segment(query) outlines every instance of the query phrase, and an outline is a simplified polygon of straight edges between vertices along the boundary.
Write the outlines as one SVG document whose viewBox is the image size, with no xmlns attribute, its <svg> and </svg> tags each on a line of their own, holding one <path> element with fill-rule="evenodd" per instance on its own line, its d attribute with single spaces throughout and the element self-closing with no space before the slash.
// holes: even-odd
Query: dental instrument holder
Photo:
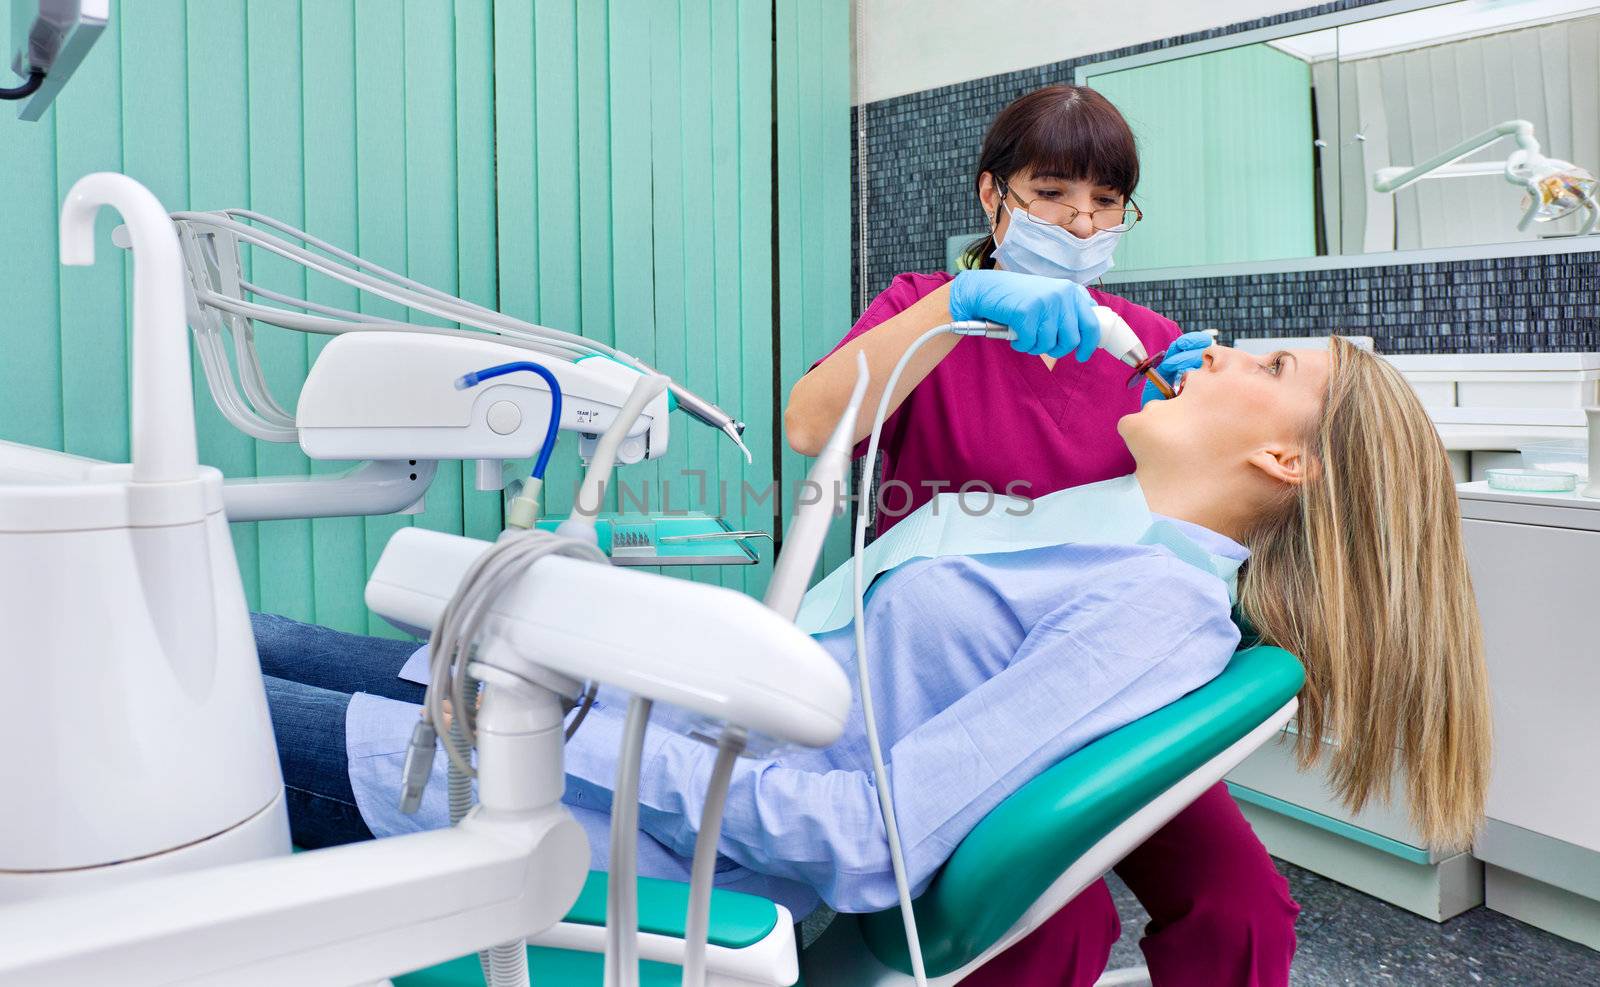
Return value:
<svg viewBox="0 0 1600 987">
<path fill-rule="evenodd" d="M 413 391 L 396 400 L 391 380 L 374 380 L 373 349 L 325 347 L 312 367 L 295 414 L 287 412 L 272 395 L 254 342 L 255 322 L 333 336 L 385 333 L 367 342 L 387 350 L 401 347 L 394 334 L 485 344 L 478 357 L 492 364 L 540 354 L 569 382 L 573 409 L 563 417 L 561 429 L 579 432 L 580 455 L 586 460 L 636 377 L 655 372 L 627 354 L 576 335 L 516 320 L 399 275 L 271 218 L 245 209 L 219 213 L 171 213 L 187 270 L 185 304 L 196 351 L 214 401 L 226 419 L 246 434 L 266 441 L 298 443 L 311 459 L 372 460 L 343 473 L 227 480 L 223 489 L 229 517 L 235 521 L 419 512 L 439 459 L 476 460 L 475 488 L 500 489 L 500 462 L 531 457 L 539 412 L 549 407 L 525 389 L 463 412 L 438 400 L 418 406 Z M 248 282 L 243 273 L 241 243 L 270 253 L 374 297 L 469 328 L 459 329 L 394 321 L 291 297 Z M 650 410 L 643 434 L 631 434 L 618 454 L 624 464 L 666 453 L 668 404 Z M 672 400 L 687 413 L 726 434 L 750 457 L 739 437 L 744 426 L 719 408 L 669 380 Z M 430 380 L 435 367 L 390 367 L 400 380 Z M 398 401 L 406 406 L 385 421 L 373 421 L 372 410 Z M 112 242 L 127 247 L 126 228 L 115 229 Z"/>
</svg>

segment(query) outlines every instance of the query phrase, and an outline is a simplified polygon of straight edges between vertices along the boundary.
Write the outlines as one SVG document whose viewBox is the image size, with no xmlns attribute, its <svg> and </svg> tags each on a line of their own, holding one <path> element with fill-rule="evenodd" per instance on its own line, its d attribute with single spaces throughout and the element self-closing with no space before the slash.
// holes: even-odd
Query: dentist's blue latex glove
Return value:
<svg viewBox="0 0 1600 987">
<path fill-rule="evenodd" d="M 1214 338 L 1207 332 L 1190 332 L 1179 336 L 1167 349 L 1165 358 L 1157 368 L 1158 374 L 1176 389 L 1183 373 L 1197 369 L 1202 365 L 1205 349 L 1212 345 Z M 1153 383 L 1146 381 L 1141 398 L 1141 407 L 1155 400 L 1161 400 L 1162 396 Z"/>
<path fill-rule="evenodd" d="M 949 305 L 955 321 L 983 319 L 1007 326 L 1015 332 L 1012 348 L 1025 353 L 1060 358 L 1071 352 L 1080 363 L 1088 360 L 1099 344 L 1100 330 L 1091 296 L 1084 287 L 1070 280 L 989 269 L 961 271 L 952 282 Z"/>
</svg>

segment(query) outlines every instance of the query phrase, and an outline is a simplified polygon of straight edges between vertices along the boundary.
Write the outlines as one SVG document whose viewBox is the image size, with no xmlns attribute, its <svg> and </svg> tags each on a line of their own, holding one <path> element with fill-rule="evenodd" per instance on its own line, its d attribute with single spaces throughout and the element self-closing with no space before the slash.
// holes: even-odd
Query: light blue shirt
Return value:
<svg viewBox="0 0 1600 987">
<path fill-rule="evenodd" d="M 910 562 L 884 575 L 872 589 L 867 631 L 878 717 L 913 892 L 920 892 L 964 837 L 998 803 L 1070 752 L 1171 702 L 1213 678 L 1225 667 L 1238 642 L 1226 586 L 1217 576 L 1181 560 L 1165 545 L 1069 544 L 1002 554 L 946 557 Z M 840 912 L 877 911 L 895 906 L 896 894 L 858 698 L 838 743 L 822 750 L 787 748 L 770 757 L 738 761 L 722 826 L 717 884 L 771 897 L 802 917 L 821 899 Z M 685 880 L 715 750 L 672 726 L 686 718 L 666 715 L 647 732 L 640 798 L 640 873 Z M 352 784 L 367 825 L 379 836 L 445 825 L 443 765 L 422 813 L 406 818 L 395 809 L 403 753 L 418 707 L 361 694 L 347 716 Z M 588 832 L 596 869 L 604 869 L 613 781 L 627 697 L 602 689 L 598 704 L 566 749 L 567 802 Z M 1197 526 L 1173 522 L 1206 552 L 1243 561 L 1247 552 L 1233 541 Z M 817 636 L 855 682 L 854 632 L 847 626 Z"/>
</svg>

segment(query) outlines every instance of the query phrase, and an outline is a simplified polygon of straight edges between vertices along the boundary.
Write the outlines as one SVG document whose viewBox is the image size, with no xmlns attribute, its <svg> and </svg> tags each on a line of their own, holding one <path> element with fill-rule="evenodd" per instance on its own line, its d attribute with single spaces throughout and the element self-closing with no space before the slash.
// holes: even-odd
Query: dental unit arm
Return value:
<svg viewBox="0 0 1600 987">
<path fill-rule="evenodd" d="M 366 461 L 345 473 L 228 480 L 223 491 L 231 520 L 252 520 L 416 512 L 441 459 L 477 460 L 477 489 L 501 489 L 503 461 L 533 457 L 549 417 L 550 386 L 527 374 L 463 393 L 450 389 L 451 378 L 492 365 L 536 359 L 559 380 L 564 403 L 559 430 L 579 433 L 579 455 L 587 460 L 639 377 L 657 374 L 636 358 L 591 339 L 515 319 L 399 275 L 269 217 L 245 209 L 213 213 L 172 213 L 186 270 L 185 305 L 201 367 L 217 407 L 231 424 L 259 440 L 299 444 L 310 459 Z M 436 324 L 410 323 L 295 298 L 252 283 L 245 277 L 241 247 L 268 253 L 358 292 L 419 314 Z M 670 411 L 676 408 L 724 433 L 749 457 L 740 437 L 743 423 L 669 379 L 667 396 L 646 409 L 617 452 L 617 461 L 627 465 L 666 454 Z M 312 364 L 293 415 L 271 394 L 255 343 L 256 323 L 335 337 Z M 117 229 L 113 241 L 127 246 L 126 230 Z"/>
</svg>

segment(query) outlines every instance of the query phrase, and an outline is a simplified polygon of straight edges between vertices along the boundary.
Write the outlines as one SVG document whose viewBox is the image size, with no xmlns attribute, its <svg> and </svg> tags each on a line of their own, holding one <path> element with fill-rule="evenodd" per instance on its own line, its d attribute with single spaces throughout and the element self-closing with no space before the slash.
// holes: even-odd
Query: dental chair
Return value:
<svg viewBox="0 0 1600 987">
<path fill-rule="evenodd" d="M 55 789 L 106 800 L 111 809 L 71 821 L 124 820 L 119 789 L 80 783 L 117 750 L 142 770 L 190 781 L 179 794 L 215 808 L 221 778 L 236 782 L 251 767 L 268 825 L 250 846 L 213 837 L 175 847 L 150 840 L 155 852 L 99 867 L 41 873 L 50 893 L 15 896 L 0 925 L 0 983 L 361 983 L 468 949 L 509 942 L 514 957 L 529 934 L 539 983 L 581 983 L 598 978 L 608 904 L 604 878 L 585 872 L 583 833 L 560 806 L 561 696 L 590 678 L 784 741 L 821 746 L 839 735 L 850 693 L 838 666 L 791 623 L 830 517 L 826 506 L 794 518 L 764 606 L 730 590 L 562 558 L 541 560 L 521 584 L 527 596 L 506 602 L 472 663 L 489 673 L 480 712 L 480 811 L 454 827 L 289 857 L 274 751 L 243 618 L 244 601 L 222 520 L 223 478 L 196 466 L 182 312 L 179 249 L 155 198 L 122 175 L 93 175 L 74 186 L 63 214 L 63 256 L 71 263 L 91 263 L 94 213 L 105 204 L 123 211 L 135 256 L 135 462 L 109 465 L 15 445 L 0 449 L 15 476 L 6 495 L 35 505 L 61 490 L 102 511 L 85 530 L 116 541 L 115 571 L 82 552 L 70 566 L 6 570 L 15 583 L 100 579 L 103 612 L 114 590 L 139 618 L 93 624 L 110 642 L 73 653 L 80 681 L 159 690 L 165 704 L 131 703 L 142 716 L 94 717 L 118 734 L 90 755 L 57 758 Z M 970 834 L 916 904 L 933 982 L 951 984 L 1020 939 L 1287 723 L 1303 678 L 1298 662 L 1277 648 L 1248 648 L 1211 684 L 1065 758 L 1002 803 Z M 715 892 L 711 906 L 710 983 L 780 986 L 807 975 L 821 985 L 904 982 L 908 962 L 897 912 L 841 917 L 802 955 L 784 908 L 750 895 Z M 373 610 L 413 631 L 433 626 L 483 542 L 406 527 L 391 540 L 367 590 Z M 638 926 L 645 983 L 676 983 L 688 896 L 685 884 L 639 881 Z M 212 597 L 224 648 L 195 635 L 187 608 L 159 606 L 175 572 L 191 573 Z M 12 628 L 37 656 L 62 655 L 57 621 L 14 592 Z M 477 956 L 396 977 L 409 987 L 483 982 Z M 631 395 L 600 441 L 600 477 L 640 416 Z M 49 711 L 117 709 L 114 700 L 33 705 L 36 728 L 13 735 L 51 738 Z M 175 675 L 116 677 L 147 651 L 152 658 L 189 657 Z M 824 490 L 844 467 L 853 420 L 839 423 L 821 482 Z M 198 518 L 178 531 L 164 499 L 180 481 L 205 489 L 179 505 Z M 632 599 L 633 622 L 588 620 L 593 600 Z M 59 560 L 66 535 L 54 530 L 16 557 Z M 125 741 L 135 727 L 154 723 L 171 747 Z M 22 680 L 25 694 L 68 696 L 48 678 Z M 177 810 L 187 804 L 145 788 L 127 797 Z M 513 682 L 498 660 L 532 663 Z M 738 431 L 710 406 L 707 424 Z M 79 803 L 35 799 L 67 813 Z M 51 671 L 55 663 L 35 660 L 22 669 Z M 178 718 L 193 705 L 212 719 Z M 244 738 L 245 748 L 218 746 L 219 739 Z M 354 329 L 351 344 L 381 336 Z M 153 368 L 184 375 L 170 385 Z M 148 816 L 193 822 L 177 811 Z M 182 753 L 151 761 L 150 749 Z"/>
<path fill-rule="evenodd" d="M 1304 673 L 1294 656 L 1271 645 L 1240 649 L 1219 676 L 1181 699 L 1084 747 L 1045 771 L 999 805 L 966 837 L 915 905 L 929 984 L 954 985 L 1037 927 L 1290 722 Z M 797 982 L 796 941 L 785 910 L 758 897 L 720 890 L 713 892 L 709 984 L 780 987 Z M 838 916 L 797 959 L 804 982 L 829 987 L 911 984 L 909 957 L 898 909 L 870 914 Z M 600 983 L 605 876 L 595 873 L 565 921 L 530 941 L 530 966 L 562 984 Z M 640 880 L 641 957 L 644 985 L 677 985 L 687 887 L 672 881 Z M 466 987 L 483 983 L 475 956 L 394 979 L 397 987 Z M 1107 973 L 1102 985 L 1148 983 L 1141 969 Z"/>
</svg>

